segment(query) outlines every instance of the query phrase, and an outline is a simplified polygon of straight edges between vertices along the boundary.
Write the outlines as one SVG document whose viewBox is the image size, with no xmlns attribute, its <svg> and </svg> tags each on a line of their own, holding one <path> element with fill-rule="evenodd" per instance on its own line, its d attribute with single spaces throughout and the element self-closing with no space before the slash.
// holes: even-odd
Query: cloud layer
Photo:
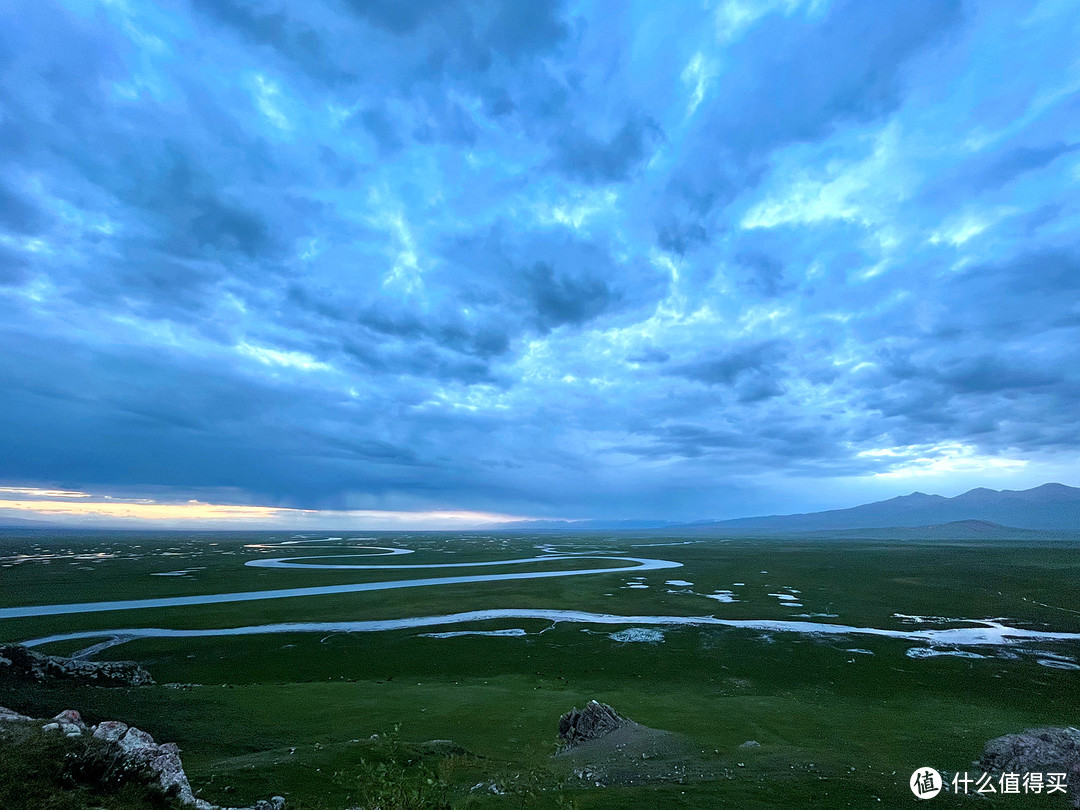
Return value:
<svg viewBox="0 0 1080 810">
<path fill-rule="evenodd" d="M 797 0 L 613 7 L 612 3 L 484 2 L 46 0 L 0 11 L 0 484 L 305 509 L 470 510 L 542 516 L 700 518 L 840 505 L 920 482 L 947 493 L 978 484 L 1027 485 L 1054 478 L 1076 484 L 1080 387 L 1080 65 L 1073 58 L 1080 8 L 1054 0 L 998 6 L 937 0 L 885 3 Z"/>
</svg>

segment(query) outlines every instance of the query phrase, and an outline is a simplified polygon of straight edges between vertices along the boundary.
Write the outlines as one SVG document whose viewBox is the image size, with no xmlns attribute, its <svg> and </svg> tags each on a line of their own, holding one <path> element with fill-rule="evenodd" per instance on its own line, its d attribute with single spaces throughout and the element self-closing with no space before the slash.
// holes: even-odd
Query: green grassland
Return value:
<svg viewBox="0 0 1080 810">
<path fill-rule="evenodd" d="M 120 718 L 180 745 L 192 786 L 216 803 L 241 804 L 275 792 L 288 796 L 290 808 L 341 808 L 370 802 L 388 773 L 434 807 L 443 800 L 456 807 L 896 807 L 917 804 L 906 784 L 913 769 L 927 764 L 944 771 L 969 770 L 988 739 L 1037 725 L 1080 725 L 1080 672 L 1041 666 L 1032 650 L 1078 657 L 1077 644 L 1038 644 L 1005 657 L 980 649 L 985 658 L 907 658 L 910 641 L 862 636 L 825 637 L 707 627 L 665 629 L 663 643 L 617 642 L 609 635 L 623 628 L 528 619 L 374 633 L 294 634 L 139 640 L 106 650 L 99 658 L 140 660 L 162 685 L 137 689 L 22 686 L 0 688 L 0 704 L 38 717 L 77 707 L 90 719 Z M 359 620 L 443 614 L 483 608 L 549 608 L 633 615 L 655 614 L 772 620 L 827 613 L 811 620 L 881 628 L 909 627 L 898 614 L 970 619 L 1003 618 L 1014 626 L 1080 633 L 1080 546 L 1048 542 L 1042 545 L 670 537 L 642 533 L 611 536 L 372 535 L 371 545 L 410 547 L 415 555 L 358 561 L 408 564 L 478 561 L 534 556 L 542 543 L 568 543 L 563 548 L 682 561 L 679 569 L 403 589 L 351 594 L 0 621 L 0 641 L 19 641 L 61 632 L 132 627 L 217 628 L 289 621 Z M 280 542 L 286 535 L 165 534 L 72 536 L 14 532 L 1 540 L 0 556 L 29 553 L 34 544 L 55 554 L 117 554 L 113 557 L 55 556 L 0 568 L 0 606 L 268 589 L 442 575 L 438 572 L 308 571 L 243 567 L 253 557 L 348 553 L 345 549 L 250 549 L 245 544 Z M 641 723 L 687 736 L 710 777 L 597 788 L 574 777 L 554 753 L 558 715 L 595 697 Z M 423 637 L 432 630 L 526 629 L 525 637 Z M 1053 796 L 1003 796 L 988 801 L 994 807 L 1056 807 Z M 795 588 L 802 607 L 787 607 L 770 593 Z M 65 655 L 91 642 L 54 643 L 43 651 Z M 976 799 L 941 795 L 934 806 L 967 806 Z M 739 601 L 723 604 L 702 595 L 732 589 Z M 597 562 L 564 560 L 547 566 L 596 567 Z M 199 568 L 183 578 L 152 573 Z M 691 587 L 665 586 L 667 580 L 689 580 Z M 629 589 L 633 576 L 650 587 Z"/>
</svg>

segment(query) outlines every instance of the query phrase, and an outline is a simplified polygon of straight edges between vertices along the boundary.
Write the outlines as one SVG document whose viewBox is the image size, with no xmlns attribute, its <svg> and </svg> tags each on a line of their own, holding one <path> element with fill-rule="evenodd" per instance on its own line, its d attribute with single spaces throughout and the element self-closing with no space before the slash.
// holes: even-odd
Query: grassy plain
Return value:
<svg viewBox="0 0 1080 810">
<path fill-rule="evenodd" d="M 929 765 L 944 771 L 970 770 L 987 739 L 1037 725 L 1080 725 L 1080 671 L 1044 666 L 1080 654 L 1075 644 L 1040 644 L 1006 650 L 965 649 L 986 657 L 909 658 L 912 641 L 862 636 L 825 637 L 707 627 L 666 629 L 662 643 L 618 642 L 609 636 L 625 628 L 529 619 L 376 633 L 263 635 L 134 641 L 106 650 L 99 658 L 140 660 L 162 685 L 138 689 L 0 687 L 0 704 L 39 717 L 76 707 L 91 719 L 120 718 L 180 745 L 192 785 L 213 802 L 236 805 L 277 792 L 287 796 L 292 810 L 342 808 L 369 801 L 378 763 L 393 760 L 425 782 L 429 777 L 455 807 L 905 807 L 916 803 L 906 784 L 914 768 Z M 1068 543 L 1020 544 L 707 538 L 634 534 L 573 536 L 367 534 L 372 545 L 412 547 L 417 554 L 369 560 L 390 563 L 468 562 L 534 556 L 543 543 L 566 543 L 561 549 L 682 561 L 684 568 L 549 579 L 480 583 L 200 606 L 0 620 L 0 641 L 20 641 L 60 632 L 131 627 L 217 628 L 289 621 L 355 620 L 443 614 L 483 608 L 550 608 L 633 615 L 708 615 L 736 619 L 806 619 L 864 627 L 911 629 L 909 616 L 942 617 L 921 627 L 958 627 L 963 619 L 1002 618 L 1019 627 L 1080 633 L 1080 546 Z M 0 561 L 0 607 L 320 585 L 443 574 L 439 572 L 311 571 L 243 567 L 252 557 L 349 553 L 343 549 L 257 549 L 244 546 L 288 539 L 286 535 L 167 534 L 78 536 L 12 532 L 0 539 L 0 557 L 40 552 L 38 559 Z M 595 697 L 642 724 L 687 735 L 712 769 L 709 780 L 598 787 L 574 778 L 553 754 L 558 715 Z M 435 630 L 523 628 L 525 637 L 424 637 Z M 1053 796 L 990 798 L 993 807 L 1056 807 Z M 42 651 L 67 654 L 93 641 L 56 644 Z M 935 806 L 967 806 L 974 800 L 942 795 Z M 705 596 L 730 590 L 738 601 L 724 603 Z M 559 561 L 562 567 L 596 567 L 596 561 Z M 191 570 L 185 576 L 153 576 L 171 570 Z M 428 741 L 452 740 L 461 750 Z"/>
</svg>

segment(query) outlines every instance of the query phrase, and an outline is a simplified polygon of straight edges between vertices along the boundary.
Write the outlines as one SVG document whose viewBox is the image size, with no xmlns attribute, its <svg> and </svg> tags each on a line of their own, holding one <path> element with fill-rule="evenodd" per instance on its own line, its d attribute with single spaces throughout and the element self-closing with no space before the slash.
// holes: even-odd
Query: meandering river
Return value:
<svg viewBox="0 0 1080 810">
<path fill-rule="evenodd" d="M 355 569 L 404 570 L 502 566 L 572 559 L 609 560 L 633 564 L 583 569 L 515 572 L 418 578 L 373 582 L 184 596 L 27 606 L 0 608 L 0 619 L 18 618 L 169 607 L 177 607 L 373 591 L 470 583 L 580 576 L 610 573 L 627 573 L 682 567 L 682 563 L 658 559 L 629 557 L 606 557 L 587 555 L 547 554 L 535 557 L 482 562 L 405 565 L 338 564 L 301 563 L 296 561 L 326 558 L 383 556 L 350 554 L 249 560 L 245 565 L 255 567 L 315 569 Z M 408 554 L 411 550 L 370 547 L 385 554 Z"/>
<path fill-rule="evenodd" d="M 974 626 L 933 629 L 885 629 L 808 621 L 724 619 L 713 616 L 627 615 L 551 609 L 491 609 L 384 620 L 279 623 L 215 629 L 124 628 L 56 634 L 23 642 L 28 646 L 80 639 L 107 638 L 111 640 L 95 646 L 94 651 L 139 638 L 192 638 L 304 632 L 374 632 L 435 627 L 496 620 L 540 620 L 598 625 L 661 627 L 711 626 L 767 632 L 785 632 L 819 636 L 871 636 L 900 639 L 935 646 L 1001 646 L 1023 642 L 1080 641 L 1080 634 L 1015 628 L 994 620 L 968 620 Z M 557 560 L 601 560 L 619 564 L 570 570 L 544 570 L 411 578 L 386 581 L 185 596 L 0 608 L 0 619 L 189 606 L 473 583 L 594 575 L 616 573 L 625 574 L 682 567 L 682 563 L 655 558 L 559 553 L 549 546 L 540 547 L 545 553 L 535 557 L 461 563 L 414 564 L 320 563 L 311 560 L 404 555 L 412 553 L 412 549 L 345 546 L 365 553 L 280 557 L 247 561 L 246 566 L 277 569 L 384 570 L 453 569 L 547 563 Z M 285 546 L 297 547 L 298 540 L 253 547 L 262 549 Z M 322 544 L 320 550 L 335 547 Z"/>
</svg>

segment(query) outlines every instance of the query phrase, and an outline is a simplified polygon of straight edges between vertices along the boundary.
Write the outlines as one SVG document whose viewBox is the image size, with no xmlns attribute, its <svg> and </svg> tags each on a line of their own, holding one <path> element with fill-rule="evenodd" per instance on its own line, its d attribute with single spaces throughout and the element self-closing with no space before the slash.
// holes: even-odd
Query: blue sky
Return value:
<svg viewBox="0 0 1080 810">
<path fill-rule="evenodd" d="M 974 486 L 1022 488 L 1053 480 L 1079 485 L 1080 319 L 1080 5 L 1070 0 L 1015 2 L 760 0 L 661 3 L 338 0 L 41 1 L 0 6 L 0 485 L 0 514 L 35 517 L 44 503 L 211 504 L 396 515 L 401 525 L 431 514 L 693 519 L 837 507 L 918 489 L 952 495 Z"/>
</svg>

